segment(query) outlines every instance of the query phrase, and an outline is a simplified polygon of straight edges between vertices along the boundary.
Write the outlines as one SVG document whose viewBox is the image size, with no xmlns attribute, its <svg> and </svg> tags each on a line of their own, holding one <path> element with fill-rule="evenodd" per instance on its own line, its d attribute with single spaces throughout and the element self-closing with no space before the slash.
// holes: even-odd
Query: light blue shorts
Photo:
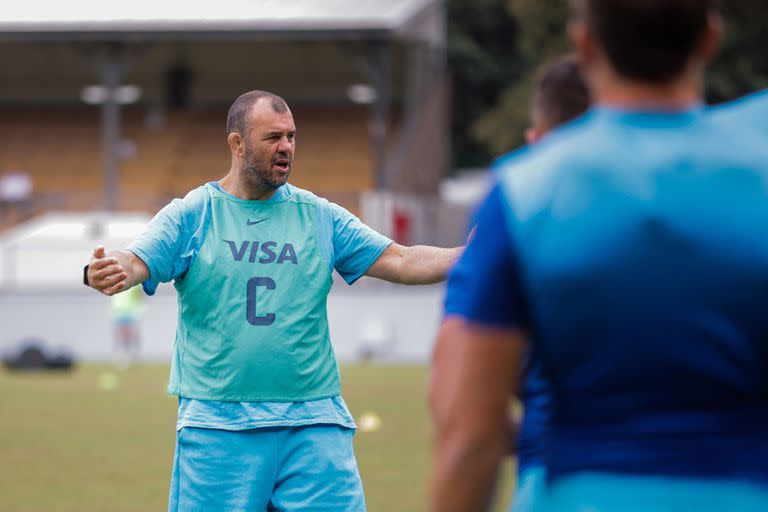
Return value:
<svg viewBox="0 0 768 512">
<path fill-rule="evenodd" d="M 593 473 L 585 473 L 558 479 L 548 487 L 546 500 L 547 512 L 753 512 L 768 512 L 768 488 L 740 482 L 684 478 L 652 477 L 641 477 Z"/>
<path fill-rule="evenodd" d="M 546 469 L 541 466 L 532 466 L 523 470 L 519 476 L 511 507 L 511 512 L 538 512 L 541 508 L 546 486 Z"/>
<path fill-rule="evenodd" d="M 298 428 L 265 428 L 237 431 L 185 427 L 178 431 L 169 502 L 169 512 L 303 511 L 365 511 L 365 504 L 362 484 L 353 450 L 354 430 L 334 425 L 314 425 Z"/>
</svg>

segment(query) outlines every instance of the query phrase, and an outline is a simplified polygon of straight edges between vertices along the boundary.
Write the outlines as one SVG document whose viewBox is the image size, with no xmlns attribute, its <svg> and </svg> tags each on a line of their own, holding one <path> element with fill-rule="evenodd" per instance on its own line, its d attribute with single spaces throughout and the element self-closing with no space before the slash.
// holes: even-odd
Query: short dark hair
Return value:
<svg viewBox="0 0 768 512">
<path fill-rule="evenodd" d="M 228 113 L 226 127 L 227 135 L 233 132 L 237 132 L 243 135 L 247 133 L 250 128 L 249 123 L 249 115 L 254 104 L 263 99 L 267 99 L 271 101 L 271 105 L 274 111 L 278 113 L 285 113 L 289 111 L 288 106 L 284 99 L 270 92 L 257 90 L 253 90 L 240 95 L 231 106 Z"/>
<path fill-rule="evenodd" d="M 531 109 L 531 116 L 536 128 L 550 129 L 556 127 L 581 115 L 590 107 L 590 96 L 588 87 L 583 77 L 577 57 L 573 55 L 567 55 L 556 59 L 543 66 L 539 72 L 532 92 Z"/>
<path fill-rule="evenodd" d="M 576 14 L 582 17 L 590 31 L 598 41 L 615 71 L 624 78 L 649 83 L 664 83 L 676 78 L 684 71 L 707 26 L 708 18 L 717 8 L 717 0 L 573 0 Z"/>
</svg>

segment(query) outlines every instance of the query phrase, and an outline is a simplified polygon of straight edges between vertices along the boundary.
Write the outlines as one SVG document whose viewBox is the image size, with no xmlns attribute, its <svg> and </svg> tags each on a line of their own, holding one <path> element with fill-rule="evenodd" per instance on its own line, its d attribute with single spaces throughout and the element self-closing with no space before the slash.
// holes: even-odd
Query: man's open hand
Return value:
<svg viewBox="0 0 768 512">
<path fill-rule="evenodd" d="M 117 258 L 107 256 L 104 246 L 99 246 L 94 250 L 87 274 L 89 285 L 95 289 L 106 295 L 111 296 L 125 288 L 128 275 L 123 267 L 118 262 Z"/>
</svg>

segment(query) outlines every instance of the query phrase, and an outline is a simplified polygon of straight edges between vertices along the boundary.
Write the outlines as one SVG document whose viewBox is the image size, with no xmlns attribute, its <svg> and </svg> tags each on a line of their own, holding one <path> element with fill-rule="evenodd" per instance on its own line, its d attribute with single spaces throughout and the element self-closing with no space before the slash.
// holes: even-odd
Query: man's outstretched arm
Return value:
<svg viewBox="0 0 768 512">
<path fill-rule="evenodd" d="M 365 273 L 365 275 L 401 284 L 432 284 L 445 280 L 447 273 L 463 251 L 463 247 L 451 248 L 442 248 L 420 245 L 407 247 L 395 243 L 391 243 Z"/>
<path fill-rule="evenodd" d="M 130 250 L 121 250 L 111 251 L 108 255 L 102 245 L 95 249 L 88 267 L 87 273 L 88 285 L 106 295 L 110 296 L 125 290 L 143 282 L 150 277 L 150 271 L 146 264 Z"/>
</svg>

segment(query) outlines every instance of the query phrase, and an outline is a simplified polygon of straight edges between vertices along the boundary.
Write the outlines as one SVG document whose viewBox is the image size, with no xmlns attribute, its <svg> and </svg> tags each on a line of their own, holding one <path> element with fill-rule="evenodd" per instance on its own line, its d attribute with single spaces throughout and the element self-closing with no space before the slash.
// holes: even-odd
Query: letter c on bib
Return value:
<svg viewBox="0 0 768 512">
<path fill-rule="evenodd" d="M 255 277 L 248 280 L 247 285 L 246 318 L 251 325 L 258 326 L 268 326 L 275 322 L 276 316 L 274 313 L 268 313 L 262 316 L 257 315 L 256 307 L 257 299 L 257 287 L 264 287 L 268 290 L 272 290 L 276 289 L 276 284 L 274 280 L 268 277 Z"/>
</svg>

